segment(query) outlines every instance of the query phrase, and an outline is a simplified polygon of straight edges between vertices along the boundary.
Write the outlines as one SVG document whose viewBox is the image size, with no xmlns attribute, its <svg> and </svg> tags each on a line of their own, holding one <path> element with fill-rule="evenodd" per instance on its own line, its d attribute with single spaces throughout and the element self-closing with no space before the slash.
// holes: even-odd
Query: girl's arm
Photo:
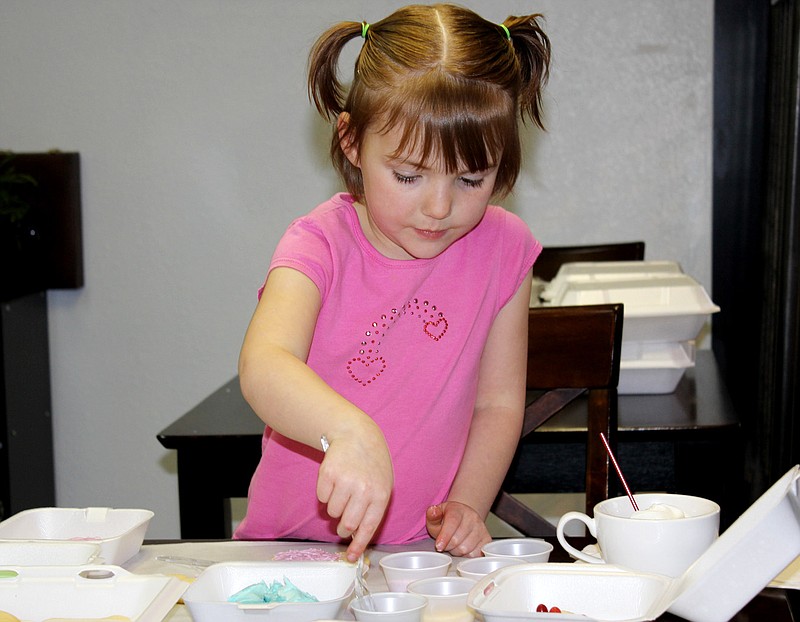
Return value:
<svg viewBox="0 0 800 622">
<path fill-rule="evenodd" d="M 258 416 L 280 434 L 321 450 L 320 439 L 324 434 L 330 445 L 320 467 L 317 485 L 317 497 L 326 504 L 329 516 L 341 519 L 336 530 L 341 538 L 353 537 L 347 557 L 354 562 L 369 543 L 385 512 L 393 484 L 392 464 L 383 434 L 370 417 L 327 385 L 306 363 L 321 303 L 319 291 L 308 277 L 293 269 L 280 267 L 271 271 L 245 336 L 239 359 L 239 375 L 243 395 Z"/>
<path fill-rule="evenodd" d="M 464 456 L 446 502 L 428 510 L 428 528 L 436 543 L 437 550 L 447 550 L 457 556 L 472 556 L 481 555 L 480 547 L 491 539 L 485 525 L 485 520 L 506 474 L 520 439 L 525 403 L 526 382 L 528 315 L 531 285 L 530 272 L 514 296 L 499 313 L 490 331 L 480 364 L 477 399 Z"/>
</svg>

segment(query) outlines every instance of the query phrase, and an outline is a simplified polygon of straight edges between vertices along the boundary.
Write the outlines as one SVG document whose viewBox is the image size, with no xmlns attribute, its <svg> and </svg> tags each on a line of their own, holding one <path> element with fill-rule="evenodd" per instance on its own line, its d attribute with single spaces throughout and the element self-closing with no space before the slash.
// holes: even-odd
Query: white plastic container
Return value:
<svg viewBox="0 0 800 622">
<path fill-rule="evenodd" d="M 345 562 L 303 561 L 274 561 L 270 562 L 230 562 L 215 564 L 203 571 L 184 593 L 183 598 L 194 622 L 222 622 L 267 619 L 271 622 L 310 622 L 323 619 L 336 619 L 342 615 L 353 592 L 356 568 L 355 564 Z M 287 579 L 300 589 L 318 598 L 320 602 L 300 603 L 257 604 L 253 605 L 228 602 L 229 598 L 241 589 L 260 582 L 283 581 Z"/>
<path fill-rule="evenodd" d="M 661 575 L 632 572 L 613 565 L 567 564 L 528 564 L 502 568 L 480 579 L 469 593 L 468 604 L 488 622 L 518 622 L 522 620 L 554 620 L 551 613 L 536 613 L 537 605 L 555 606 L 574 613 L 558 615 L 559 620 L 594 620 L 598 622 L 641 622 L 654 620 L 667 611 L 693 622 L 724 622 L 730 619 L 800 554 L 800 517 L 797 513 L 800 466 L 794 466 L 728 528 L 684 574 L 674 580 Z"/>
<path fill-rule="evenodd" d="M 357 622 L 425 622 L 426 618 L 425 614 L 428 603 L 428 599 L 424 596 L 407 592 L 379 592 L 371 595 L 370 606 L 366 606 L 362 598 L 356 598 L 350 603 L 349 607 Z M 448 622 L 461 622 L 451 616 Z"/>
<path fill-rule="evenodd" d="M 101 565 L 76 567 L 32 567 L 3 568 L 4 572 L 0 580 L 0 609 L 28 622 L 38 622 L 54 618 L 79 619 L 83 620 L 104 618 L 114 616 L 123 616 L 137 622 L 161 622 L 180 598 L 187 584 L 176 578 L 159 575 L 136 575 L 116 566 Z"/>
<path fill-rule="evenodd" d="M 100 557 L 107 564 L 122 564 L 138 552 L 142 544 L 149 523 L 154 515 L 151 510 L 136 509 L 88 508 L 82 509 L 68 508 L 39 508 L 21 511 L 0 523 L 0 541 L 62 541 L 95 543 L 100 546 Z"/>
<path fill-rule="evenodd" d="M 623 343 L 622 348 L 618 389 L 618 394 L 664 394 L 673 392 L 687 369 L 694 367 L 696 352 L 694 342 L 631 342 Z"/>
<path fill-rule="evenodd" d="M 483 545 L 481 549 L 485 556 L 490 557 L 509 557 L 531 563 L 540 562 L 547 562 L 554 547 L 551 543 L 539 538 L 525 537 L 518 538 L 506 538 L 496 539 Z"/>
</svg>

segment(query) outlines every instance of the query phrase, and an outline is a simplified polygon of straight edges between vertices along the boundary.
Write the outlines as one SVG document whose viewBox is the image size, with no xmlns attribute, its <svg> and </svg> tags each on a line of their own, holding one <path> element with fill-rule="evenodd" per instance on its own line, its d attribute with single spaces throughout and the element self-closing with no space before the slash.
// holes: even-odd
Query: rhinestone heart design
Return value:
<svg viewBox="0 0 800 622">
<path fill-rule="evenodd" d="M 404 317 L 420 320 L 423 334 L 434 341 L 439 342 L 445 335 L 449 326 L 448 322 L 443 313 L 428 301 L 414 298 L 398 309 L 394 307 L 390 313 L 381 315 L 379 320 L 372 322 L 370 326 L 364 333 L 357 355 L 347 361 L 346 370 L 351 379 L 365 387 L 374 383 L 385 372 L 389 365 L 381 352 L 382 341 L 397 319 Z"/>
</svg>

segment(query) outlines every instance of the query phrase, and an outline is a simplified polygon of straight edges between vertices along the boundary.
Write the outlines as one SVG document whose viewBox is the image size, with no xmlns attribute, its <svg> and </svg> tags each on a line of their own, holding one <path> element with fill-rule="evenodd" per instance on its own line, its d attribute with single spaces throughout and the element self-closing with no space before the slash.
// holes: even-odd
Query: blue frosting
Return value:
<svg viewBox="0 0 800 622">
<path fill-rule="evenodd" d="M 296 587 L 285 575 L 283 581 L 273 580 L 269 585 L 263 580 L 240 590 L 229 597 L 228 602 L 233 602 L 241 604 L 259 604 L 293 602 L 319 602 L 316 597 Z"/>
</svg>

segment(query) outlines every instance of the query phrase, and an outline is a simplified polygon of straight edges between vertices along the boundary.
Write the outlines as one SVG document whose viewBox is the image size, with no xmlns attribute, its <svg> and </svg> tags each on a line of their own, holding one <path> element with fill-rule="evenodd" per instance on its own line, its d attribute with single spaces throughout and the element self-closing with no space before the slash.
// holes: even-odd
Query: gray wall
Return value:
<svg viewBox="0 0 800 622">
<path fill-rule="evenodd" d="M 235 374 L 239 346 L 273 247 L 287 223 L 339 189 L 326 161 L 328 130 L 307 104 L 304 75 L 307 50 L 317 34 L 334 21 L 344 19 L 376 21 L 402 2 L 381 1 L 157 0 L 0 0 L 0 149 L 42 151 L 54 148 L 81 153 L 86 286 L 82 290 L 49 292 L 53 411 L 58 506 L 76 507 L 95 505 L 149 508 L 156 512 L 148 537 L 178 537 L 176 458 L 158 444 L 155 434 Z M 531 134 L 526 142 L 528 158 L 516 192 L 505 204 L 522 216 L 545 245 L 645 239 L 648 259 L 675 259 L 710 290 L 712 75 L 713 0 L 484 0 L 463 2 L 499 22 L 509 14 L 543 11 L 555 54 L 546 102 L 547 134 Z"/>
</svg>

